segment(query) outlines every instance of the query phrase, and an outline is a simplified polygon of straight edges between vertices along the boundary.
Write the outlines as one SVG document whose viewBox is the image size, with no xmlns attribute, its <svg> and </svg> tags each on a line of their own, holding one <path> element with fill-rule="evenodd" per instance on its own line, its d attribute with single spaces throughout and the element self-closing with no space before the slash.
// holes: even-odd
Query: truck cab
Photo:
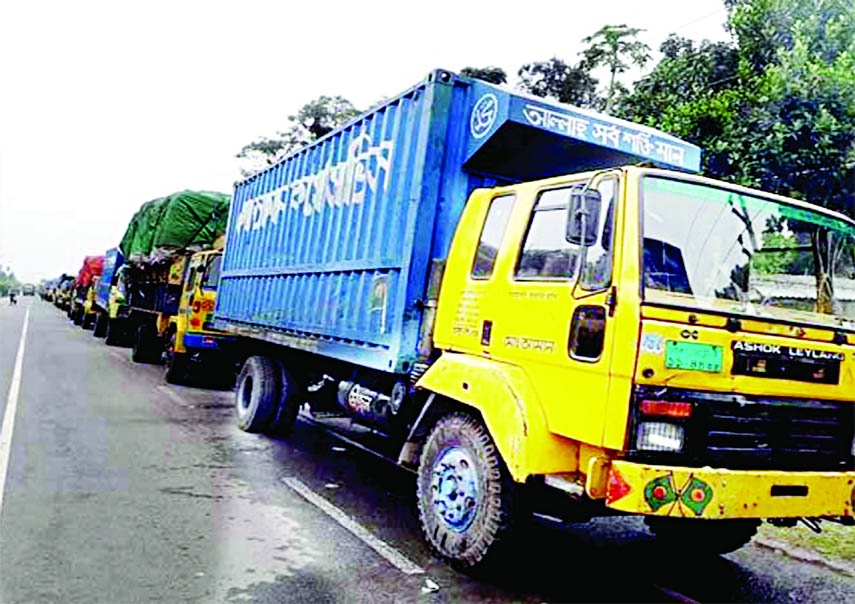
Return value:
<svg viewBox="0 0 855 604">
<path fill-rule="evenodd" d="M 748 541 L 763 518 L 784 522 L 821 517 L 853 525 L 855 430 L 855 224 L 847 217 L 797 201 L 696 176 L 661 170 L 627 167 L 479 191 L 472 195 L 458 226 L 442 279 L 434 337 L 440 355 L 417 384 L 424 391 L 472 406 L 480 413 L 515 483 L 542 483 L 566 492 L 571 498 L 600 502 L 607 511 L 643 515 L 660 538 L 693 541 L 711 551 L 728 552 Z"/>
<path fill-rule="evenodd" d="M 212 326 L 222 255 L 222 250 L 209 250 L 192 254 L 186 262 L 186 270 L 180 269 L 184 274 L 178 311 L 169 318 L 169 324 L 166 329 L 166 380 L 172 383 L 180 383 L 186 381 L 193 363 L 214 362 L 223 360 L 222 346 L 233 339 Z"/>
</svg>

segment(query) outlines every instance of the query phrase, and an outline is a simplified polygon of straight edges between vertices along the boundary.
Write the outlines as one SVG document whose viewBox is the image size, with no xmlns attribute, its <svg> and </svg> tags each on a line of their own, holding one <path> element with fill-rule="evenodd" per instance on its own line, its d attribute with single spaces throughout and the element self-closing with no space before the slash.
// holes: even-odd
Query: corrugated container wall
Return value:
<svg viewBox="0 0 855 604">
<path fill-rule="evenodd" d="M 618 145 L 596 145 L 559 123 L 542 120 L 534 111 L 554 114 L 554 105 L 512 93 L 443 71 L 435 71 L 422 83 L 264 171 L 237 184 L 232 198 L 215 322 L 222 329 L 309 350 L 383 371 L 406 372 L 418 358 L 417 345 L 426 285 L 432 259 L 442 259 L 447 253 L 456 223 L 468 195 L 474 188 L 556 175 L 594 167 L 638 161 L 639 157 L 619 142 L 621 132 L 614 130 Z M 660 139 L 683 149 L 680 160 L 694 170 L 696 148 L 661 134 Z M 579 113 L 592 127 L 612 118 Z"/>
</svg>

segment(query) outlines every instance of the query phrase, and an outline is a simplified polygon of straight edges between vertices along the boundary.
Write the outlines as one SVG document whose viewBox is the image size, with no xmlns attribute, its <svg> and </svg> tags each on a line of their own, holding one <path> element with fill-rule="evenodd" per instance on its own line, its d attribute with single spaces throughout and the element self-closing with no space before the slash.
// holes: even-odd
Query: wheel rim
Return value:
<svg viewBox="0 0 855 604">
<path fill-rule="evenodd" d="M 242 382 L 237 402 L 238 402 L 237 408 L 239 416 L 243 417 L 247 414 L 250 407 L 253 382 L 252 375 L 247 375 Z"/>
<path fill-rule="evenodd" d="M 433 466 L 431 478 L 431 500 L 433 511 L 442 522 L 455 532 L 464 532 L 473 522 L 479 502 L 478 478 L 474 463 L 468 452 L 461 448 L 453 447 L 446 450 L 438 457 Z"/>
</svg>

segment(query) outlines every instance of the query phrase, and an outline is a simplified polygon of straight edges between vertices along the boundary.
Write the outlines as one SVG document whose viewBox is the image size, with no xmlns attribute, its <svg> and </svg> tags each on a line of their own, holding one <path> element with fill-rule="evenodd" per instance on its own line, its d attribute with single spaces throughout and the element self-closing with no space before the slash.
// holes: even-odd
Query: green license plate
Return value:
<svg viewBox="0 0 855 604">
<path fill-rule="evenodd" d="M 723 359 L 723 350 L 721 346 L 689 342 L 666 341 L 665 367 L 671 369 L 680 369 L 716 373 L 722 371 Z"/>
</svg>

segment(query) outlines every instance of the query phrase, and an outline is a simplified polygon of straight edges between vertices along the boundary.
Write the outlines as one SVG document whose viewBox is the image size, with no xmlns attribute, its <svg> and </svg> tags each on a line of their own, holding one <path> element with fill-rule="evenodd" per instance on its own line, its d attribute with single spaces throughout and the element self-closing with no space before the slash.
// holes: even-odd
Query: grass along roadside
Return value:
<svg viewBox="0 0 855 604">
<path fill-rule="evenodd" d="M 767 524 L 763 524 L 758 531 L 758 537 L 771 539 L 799 549 L 819 554 L 823 557 L 855 569 L 855 527 L 849 527 L 827 522 L 821 523 L 822 533 L 818 535 L 802 524 L 792 528 L 780 528 Z"/>
</svg>

